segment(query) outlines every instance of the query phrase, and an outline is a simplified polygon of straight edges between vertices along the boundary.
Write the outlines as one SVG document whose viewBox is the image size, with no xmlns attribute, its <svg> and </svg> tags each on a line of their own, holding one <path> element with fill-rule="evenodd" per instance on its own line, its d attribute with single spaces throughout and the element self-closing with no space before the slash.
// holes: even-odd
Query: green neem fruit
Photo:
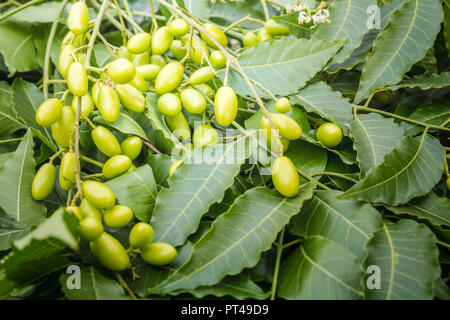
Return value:
<svg viewBox="0 0 450 320">
<path fill-rule="evenodd" d="M 64 46 L 61 50 L 58 61 L 58 69 L 61 75 L 65 78 L 67 78 L 69 69 L 72 64 L 73 64 L 74 60 L 72 53 L 73 53 L 74 49 L 73 45 L 67 44 L 69 45 Z"/>
<path fill-rule="evenodd" d="M 330 147 L 334 147 L 341 143 L 343 137 L 342 130 L 339 126 L 333 123 L 325 123 L 320 126 L 317 131 L 316 134 L 317 139 L 322 142 L 325 146 Z"/>
<path fill-rule="evenodd" d="M 122 154 L 128 156 L 131 160 L 135 160 L 138 157 L 142 150 L 142 142 L 141 138 L 135 136 L 125 139 L 121 144 L 121 148 Z"/>
<path fill-rule="evenodd" d="M 237 115 L 238 109 L 238 102 L 237 97 L 234 91 L 231 87 L 225 86 L 219 89 L 215 97 L 215 104 L 214 106 L 215 110 L 215 114 L 217 122 L 222 126 L 227 126 L 231 124 L 235 119 Z"/>
<path fill-rule="evenodd" d="M 170 32 L 173 36 L 181 36 L 186 35 L 189 30 L 188 24 L 182 19 L 178 18 L 179 19 L 174 19 L 169 25 L 168 27 Z"/>
<path fill-rule="evenodd" d="M 129 60 L 122 58 L 118 58 L 106 66 L 106 70 L 108 75 L 112 81 L 118 84 L 124 84 L 130 82 L 135 76 L 136 71 L 134 66 Z"/>
<path fill-rule="evenodd" d="M 258 33 L 257 38 L 258 36 L 258 42 L 263 42 L 269 40 L 273 38 L 273 36 L 268 30 L 264 28 L 261 28 Z"/>
<path fill-rule="evenodd" d="M 191 131 L 188 123 L 183 113 L 181 112 L 176 115 L 177 116 L 171 117 L 166 117 L 166 121 L 167 125 L 177 139 L 181 141 L 188 141 L 191 137 Z"/>
<path fill-rule="evenodd" d="M 206 45 L 198 36 L 194 35 L 193 38 L 191 46 L 190 55 L 190 60 L 197 64 L 206 64 L 207 62 L 205 56 L 208 57 L 209 53 L 208 48 Z M 188 35 L 184 35 L 181 39 L 183 45 L 187 48 L 188 47 L 188 43 L 190 40 L 190 36 Z"/>
<path fill-rule="evenodd" d="M 170 51 L 177 60 L 181 60 L 185 57 L 187 53 L 187 49 L 183 44 L 181 40 L 174 40 L 171 45 L 170 47 Z"/>
<path fill-rule="evenodd" d="M 174 90 L 178 87 L 181 82 L 183 76 L 184 70 L 183 65 L 178 62 L 171 62 L 162 68 L 155 80 L 155 91 L 160 95 L 170 92 Z"/>
<path fill-rule="evenodd" d="M 132 111 L 137 113 L 141 113 L 145 111 L 146 103 L 145 98 L 141 92 L 130 84 L 126 84 L 122 85 L 116 85 L 116 90 L 119 96 L 120 100 L 124 107 Z"/>
<path fill-rule="evenodd" d="M 113 122 L 117 120 L 120 114 L 120 100 L 116 90 L 107 85 L 103 85 L 100 90 L 98 96 L 98 100 L 97 107 L 99 111 L 101 116 L 106 120 L 110 122 Z"/>
<path fill-rule="evenodd" d="M 251 32 L 248 33 L 247 33 L 243 36 L 242 40 L 244 47 L 249 48 L 254 46 L 259 42 L 259 38 L 258 37 L 255 33 Z"/>
<path fill-rule="evenodd" d="M 202 113 L 206 108 L 206 100 L 204 96 L 198 91 L 197 90 L 188 88 L 183 90 L 180 95 L 180 98 L 184 108 L 189 112 L 191 113 L 198 114 Z"/>
<path fill-rule="evenodd" d="M 74 183 L 76 182 L 75 168 L 76 160 L 76 154 L 73 152 L 66 152 L 62 158 L 60 166 L 60 170 L 62 171 L 62 176 L 67 180 Z M 79 162 L 78 168 L 80 168 L 80 164 Z"/>
<path fill-rule="evenodd" d="M 149 64 L 150 62 L 150 57 L 148 53 L 144 53 L 140 54 L 132 55 L 132 56 L 131 60 L 134 66 L 137 67 L 143 65 Z"/>
<path fill-rule="evenodd" d="M 217 69 L 223 67 L 226 63 L 227 60 L 223 53 L 219 50 L 216 50 L 211 53 L 209 58 L 212 66 Z"/>
<path fill-rule="evenodd" d="M 137 71 L 136 70 L 136 74 L 133 80 L 128 83 L 130 85 L 131 85 L 140 91 L 147 91 L 148 89 L 148 87 L 145 79 L 141 73 Z"/>
<path fill-rule="evenodd" d="M 62 171 L 60 169 L 58 175 L 59 183 L 62 189 L 67 191 L 73 188 L 75 184 L 65 179 L 62 175 Z"/>
<path fill-rule="evenodd" d="M 213 70 L 208 66 L 199 69 L 192 73 L 190 77 L 189 81 L 192 85 L 196 85 L 210 81 L 215 75 L 215 71 Z"/>
<path fill-rule="evenodd" d="M 284 156 L 283 156 L 276 159 L 273 164 L 272 169 L 272 180 L 275 187 L 279 193 L 286 197 L 293 197 L 297 195 L 299 190 L 299 177 L 296 168 L 290 159 Z"/>
<path fill-rule="evenodd" d="M 32 189 L 31 187 L 32 196 L 34 199 L 39 201 L 44 199 L 49 196 L 52 192 L 55 186 L 56 182 L 56 169 L 54 165 L 50 163 L 46 163 L 40 167 L 35 176 L 32 183 Z"/>
<path fill-rule="evenodd" d="M 280 113 L 288 113 L 291 109 L 291 104 L 288 98 L 284 97 L 277 100 L 275 106 L 276 110 Z"/>
<path fill-rule="evenodd" d="M 110 130 L 102 126 L 97 126 L 91 133 L 94 142 L 98 149 L 104 154 L 109 157 L 115 156 L 120 154 L 121 152 L 120 144 Z"/>
<path fill-rule="evenodd" d="M 67 83 L 70 90 L 73 95 L 78 96 L 83 96 L 87 93 L 88 89 L 88 80 L 86 72 L 84 66 L 79 62 L 75 62 L 71 64 L 71 65 L 68 71 L 67 79 Z"/>
<path fill-rule="evenodd" d="M 101 209 L 110 209 L 114 207 L 116 199 L 113 193 L 109 187 L 102 183 L 95 181 L 85 181 L 82 185 L 82 189 L 84 197 L 94 206 Z"/>
<path fill-rule="evenodd" d="M 176 161 L 172 163 L 169 169 L 169 176 L 172 176 L 175 171 L 183 162 L 182 160 L 176 160 Z"/>
<path fill-rule="evenodd" d="M 281 25 L 276 22 L 272 19 L 270 19 L 265 23 L 264 28 L 271 34 L 275 36 L 279 36 L 288 35 L 290 34 L 290 31 L 288 27 Z"/>
<path fill-rule="evenodd" d="M 127 44 L 127 48 L 130 53 L 137 54 L 143 53 L 147 51 L 150 47 L 152 39 L 149 33 L 142 32 L 132 36 L 128 41 Z"/>
<path fill-rule="evenodd" d="M 194 148 L 196 148 L 201 146 L 214 145 L 218 143 L 219 139 L 219 135 L 216 129 L 215 129 L 209 125 L 204 124 L 199 126 L 194 130 L 193 139 Z"/>
<path fill-rule="evenodd" d="M 99 93 L 101 89 L 104 85 L 102 82 L 95 82 L 95 83 L 92 87 L 92 98 L 96 107 L 98 104 L 98 99 Z"/>
<path fill-rule="evenodd" d="M 228 41 L 227 37 L 223 31 L 219 28 L 212 24 L 208 23 L 204 25 L 205 29 L 222 47 L 226 47 L 228 43 Z M 215 49 L 219 49 L 216 45 L 206 34 L 202 33 L 201 32 L 201 36 L 204 41 L 210 46 Z"/>
<path fill-rule="evenodd" d="M 150 57 L 150 64 L 152 64 L 159 65 L 161 68 L 165 66 L 167 63 L 164 57 L 164 56 L 156 54 L 155 54 Z"/>
<path fill-rule="evenodd" d="M 79 230 L 80 236 L 83 240 L 88 241 L 94 241 L 98 239 L 102 235 L 104 231 L 103 224 L 98 220 L 92 217 L 87 217 L 80 222 L 80 226 Z"/>
<path fill-rule="evenodd" d="M 125 173 L 129 170 L 132 164 L 132 162 L 130 158 L 125 155 L 117 155 L 110 158 L 110 159 L 106 161 L 102 169 L 103 174 L 106 178 L 111 179 L 112 179 Z"/>
<path fill-rule="evenodd" d="M 80 210 L 79 207 L 75 206 L 70 206 L 66 207 L 67 208 L 65 209 L 69 212 L 73 213 L 78 219 L 79 220 L 81 221 L 83 218 Z"/>
<path fill-rule="evenodd" d="M 148 64 L 144 64 L 146 65 L 141 65 L 136 68 L 137 72 L 141 74 L 144 78 L 146 80 L 151 80 L 155 79 L 161 70 L 163 68 L 158 65 Z"/>
<path fill-rule="evenodd" d="M 56 122 L 52 124 L 51 129 L 53 138 L 59 147 L 66 148 L 70 147 L 71 132 L 73 132 L 76 119 L 75 113 L 73 112 L 72 108 L 68 106 L 63 106 L 60 118 Z"/>
<path fill-rule="evenodd" d="M 103 217 L 105 225 L 112 228 L 122 228 L 126 226 L 130 223 L 133 218 L 133 213 L 131 209 L 129 207 L 121 205 L 117 205 L 112 208 L 104 212 Z"/>
<path fill-rule="evenodd" d="M 128 50 L 126 46 L 120 46 L 117 52 L 117 57 L 120 58 L 124 58 L 131 61 L 132 55 Z"/>
<path fill-rule="evenodd" d="M 385 91 L 379 92 L 374 95 L 375 100 L 381 104 L 383 105 L 387 105 L 391 103 L 393 99 L 393 94 L 391 90 L 389 90 Z"/>
<path fill-rule="evenodd" d="M 170 93 L 165 93 L 159 97 L 157 104 L 158 109 L 163 115 L 171 117 L 176 116 L 180 111 L 181 113 L 181 103 L 180 99 L 176 94 Z"/>
<path fill-rule="evenodd" d="M 215 95 L 215 93 L 214 91 L 209 85 L 205 84 L 200 84 L 196 86 L 196 90 L 197 89 L 210 99 L 213 99 Z"/>
<path fill-rule="evenodd" d="M 101 211 L 92 204 L 85 198 L 81 201 L 79 208 L 83 218 L 87 218 L 89 217 L 94 218 L 101 222 L 103 220 Z"/>
<path fill-rule="evenodd" d="M 67 21 L 67 25 L 69 29 L 73 34 L 77 35 L 83 33 L 88 29 L 89 21 L 89 13 L 87 5 L 83 1 L 79 1 L 73 5 L 70 9 Z"/>
<path fill-rule="evenodd" d="M 158 29 L 155 33 L 153 37 L 152 46 L 152 52 L 156 54 L 162 54 L 168 50 L 173 40 L 173 36 L 170 32 L 168 27 L 165 26 Z"/>
<path fill-rule="evenodd" d="M 296 140 L 300 138 L 302 134 L 302 129 L 295 120 L 283 114 L 275 114 L 271 113 L 270 116 L 272 121 L 275 128 L 279 130 L 279 135 L 289 140 Z M 270 123 L 266 117 L 261 118 L 261 128 L 267 130 L 271 129 Z"/>
<path fill-rule="evenodd" d="M 105 267 L 113 271 L 122 271 L 126 269 L 130 264 L 130 260 L 128 255 L 126 251 L 120 242 L 116 239 L 110 235 L 105 232 L 104 231 L 99 238 L 94 241 L 90 242 L 90 246 L 91 250 L 98 261 L 101 264 Z"/>
<path fill-rule="evenodd" d="M 60 119 L 62 112 L 63 105 L 61 101 L 55 98 L 50 98 L 52 99 L 45 100 L 39 107 L 36 113 L 36 121 L 39 125 L 44 126 L 49 126 L 51 125 Z"/>
<path fill-rule="evenodd" d="M 151 243 L 142 249 L 141 255 L 142 259 L 149 264 L 159 266 L 166 265 L 172 263 L 176 258 L 177 252 L 175 248 L 169 244 L 165 243 Z"/>
<path fill-rule="evenodd" d="M 79 99 L 81 99 L 81 113 L 87 116 L 92 112 L 94 111 L 94 105 L 92 99 L 89 94 L 87 94 L 81 97 L 82 98 L 76 96 L 73 98 L 71 106 L 75 114 L 77 112 L 78 104 Z"/>
<path fill-rule="evenodd" d="M 131 247 L 136 248 L 143 248 L 150 244 L 153 240 L 154 236 L 154 232 L 152 228 L 149 224 L 142 222 L 138 222 L 140 223 L 135 224 L 131 230 L 129 236 L 129 242 Z"/>
</svg>

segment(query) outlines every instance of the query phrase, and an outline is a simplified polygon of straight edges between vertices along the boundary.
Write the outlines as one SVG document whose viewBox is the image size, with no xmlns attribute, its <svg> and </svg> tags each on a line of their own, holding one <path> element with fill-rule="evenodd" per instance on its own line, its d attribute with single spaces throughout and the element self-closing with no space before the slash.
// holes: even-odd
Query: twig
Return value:
<svg viewBox="0 0 450 320">
<path fill-rule="evenodd" d="M 141 137 L 142 142 L 148 147 L 156 153 L 158 154 L 162 154 L 163 153 L 159 150 L 152 144 L 148 141 L 142 138 Z"/>
<path fill-rule="evenodd" d="M 118 280 L 121 285 L 127 292 L 131 297 L 134 300 L 138 300 L 138 299 L 133 292 L 129 287 L 123 278 L 120 274 L 120 273 L 117 272 L 115 273 Z"/>
<path fill-rule="evenodd" d="M 17 13 L 29 7 L 37 4 L 43 1 L 44 0 L 34 0 L 32 1 L 31 1 L 22 5 L 22 6 L 16 8 L 6 13 L 0 17 L 0 22 Z M 63 4 L 63 8 L 64 6 L 66 4 Z"/>
<path fill-rule="evenodd" d="M 150 0 L 151 9 L 152 17 L 151 15 L 152 22 L 153 34 L 158 28 L 158 24 L 156 18 L 154 4 L 153 0 Z"/>
<path fill-rule="evenodd" d="M 281 260 L 283 249 L 283 242 L 285 230 L 284 226 L 280 233 L 279 238 L 276 259 L 273 278 L 272 286 L 271 291 L 271 300 L 275 300 L 277 288 L 278 281 L 279 267 L 280 269 Z"/>
<path fill-rule="evenodd" d="M 333 176 L 337 177 L 350 181 L 354 183 L 358 183 L 358 181 L 354 179 L 344 175 L 344 174 L 335 173 L 331 172 L 318 172 L 316 173 L 311 174 L 310 173 L 311 177 L 324 175 L 329 176 Z"/>
<path fill-rule="evenodd" d="M 261 3 L 263 8 L 266 21 L 270 19 L 270 17 L 267 5 L 266 0 L 260 0 Z"/>
</svg>

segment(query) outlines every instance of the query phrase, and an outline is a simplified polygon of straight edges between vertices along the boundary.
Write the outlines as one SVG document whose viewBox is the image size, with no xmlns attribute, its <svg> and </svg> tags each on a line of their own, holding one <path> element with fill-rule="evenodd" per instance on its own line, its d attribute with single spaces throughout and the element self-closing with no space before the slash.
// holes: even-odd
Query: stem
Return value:
<svg viewBox="0 0 450 320">
<path fill-rule="evenodd" d="M 128 0 L 123 0 L 124 5 L 128 16 L 131 21 L 129 21 L 132 26 L 134 33 L 138 33 L 137 23 L 135 21 L 132 15 L 131 10 L 129 5 Z"/>
<path fill-rule="evenodd" d="M 125 25 L 121 11 L 117 1 L 118 0 L 114 0 L 114 4 L 116 5 L 117 11 L 119 18 L 120 24 L 122 28 L 122 33 L 121 31 L 122 37 L 122 42 L 124 46 L 126 45 L 128 40 L 127 33 L 127 29 Z"/>
<path fill-rule="evenodd" d="M 108 13 L 105 13 L 104 15 L 110 22 L 114 27 L 120 31 L 126 30 L 126 29 L 122 27 L 119 21 L 118 21 Z M 100 9 L 100 5 L 95 1 L 97 0 L 88 0 L 90 5 L 93 6 L 98 12 Z"/>
<path fill-rule="evenodd" d="M 62 149 L 60 150 L 56 153 L 49 159 L 49 163 L 52 164 L 55 159 L 61 155 L 61 153 L 65 151 L 65 149 Z"/>
<path fill-rule="evenodd" d="M 17 13 L 29 7 L 39 3 L 43 1 L 44 0 L 33 0 L 10 11 L 0 17 L 0 22 Z M 64 3 L 63 6 L 64 8 Z"/>
<path fill-rule="evenodd" d="M 133 292 L 129 287 L 123 278 L 120 274 L 120 273 L 117 272 L 115 273 L 118 280 L 122 287 L 126 290 L 133 300 L 138 300 L 134 293 Z"/>
<path fill-rule="evenodd" d="M 381 89 L 375 90 L 373 91 L 368 99 L 365 104 L 364 107 L 368 107 L 370 103 L 375 95 L 376 94 L 380 92 L 386 91 L 388 90 L 386 87 L 385 89 Z"/>
<path fill-rule="evenodd" d="M 52 25 L 46 47 L 44 62 L 43 78 L 43 89 L 44 97 L 47 101 L 48 97 L 48 84 L 50 72 L 50 57 L 52 44 L 56 33 L 59 19 L 60 15 L 61 16 L 68 1 L 69 0 L 64 0 L 61 7 L 60 12 L 59 10 L 57 18 L 52 24 Z"/>
<path fill-rule="evenodd" d="M 156 153 L 158 154 L 162 154 L 163 153 L 159 150 L 152 144 L 148 141 L 142 138 L 141 137 L 142 142 L 148 147 Z"/>
<path fill-rule="evenodd" d="M 441 246 L 446 247 L 448 249 L 450 249 L 450 245 L 444 242 L 437 240 L 436 239 L 436 244 L 437 244 Z"/>
<path fill-rule="evenodd" d="M 116 47 L 110 44 L 101 34 L 102 33 L 98 33 L 98 36 L 104 44 L 109 53 L 116 59 L 117 59 L 117 55 L 115 53 L 113 49 L 117 48 Z M 98 70 L 100 70 L 99 68 Z"/>
<path fill-rule="evenodd" d="M 266 23 L 260 19 L 252 18 L 250 15 L 250 14 L 245 17 L 233 23 L 226 28 L 222 31 L 226 33 L 229 31 L 233 29 L 233 28 L 238 26 L 242 23 L 246 21 L 250 21 L 259 23 L 263 25 Z"/>
<path fill-rule="evenodd" d="M 266 21 L 270 19 L 270 17 L 267 5 L 266 0 L 260 0 L 261 4 L 263 8 Z"/>
<path fill-rule="evenodd" d="M 329 176 L 333 176 L 337 177 L 350 181 L 354 183 L 358 183 L 358 181 L 343 174 L 336 173 L 330 172 L 319 172 L 311 174 L 311 177 L 324 175 Z"/>
<path fill-rule="evenodd" d="M 280 233 L 278 244 L 276 259 L 276 261 L 274 271 L 272 287 L 271 292 L 271 300 L 275 300 L 277 288 L 279 270 L 280 266 L 283 248 L 283 240 L 285 231 L 285 227 L 284 226 Z"/>
<path fill-rule="evenodd" d="M 22 137 L 20 138 L 15 138 L 3 140 L 0 140 L 0 144 L 7 143 L 15 142 L 20 141 L 23 139 Z"/>
<path fill-rule="evenodd" d="M 81 154 L 80 155 L 80 159 L 84 161 L 88 162 L 97 166 L 98 167 L 103 168 L 104 164 Z"/>
<path fill-rule="evenodd" d="M 303 242 L 303 239 L 296 239 L 298 240 L 294 240 L 282 246 L 283 249 L 285 249 L 292 246 Z"/>
<path fill-rule="evenodd" d="M 152 17 L 151 15 L 152 21 L 153 34 L 158 28 L 158 24 L 156 18 L 154 4 L 153 0 L 150 0 L 151 9 Z"/>
</svg>

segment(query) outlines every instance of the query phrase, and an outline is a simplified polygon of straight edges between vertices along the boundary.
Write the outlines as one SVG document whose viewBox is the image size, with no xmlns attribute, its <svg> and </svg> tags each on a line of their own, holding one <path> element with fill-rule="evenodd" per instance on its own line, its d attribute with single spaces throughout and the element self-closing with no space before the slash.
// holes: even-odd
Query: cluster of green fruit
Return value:
<svg viewBox="0 0 450 320">
<path fill-rule="evenodd" d="M 242 40 L 244 47 L 249 48 L 254 46 L 259 43 L 264 41 L 269 40 L 277 36 L 285 36 L 290 34 L 289 28 L 278 23 L 272 19 L 266 21 L 263 27 L 259 29 L 256 33 L 254 32 L 248 32 L 244 34 Z"/>
</svg>

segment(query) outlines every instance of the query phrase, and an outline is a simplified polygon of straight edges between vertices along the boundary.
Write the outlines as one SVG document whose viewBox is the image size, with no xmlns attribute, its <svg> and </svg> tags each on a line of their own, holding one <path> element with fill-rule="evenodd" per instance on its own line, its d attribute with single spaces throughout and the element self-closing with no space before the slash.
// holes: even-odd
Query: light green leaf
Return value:
<svg viewBox="0 0 450 320">
<path fill-rule="evenodd" d="M 0 23 L 0 33 L 2 36 L 2 40 L 0 43 L 0 52 L 3 56 L 6 65 L 9 71 L 11 77 L 16 71 L 21 72 L 26 72 L 38 68 L 38 63 L 36 57 L 36 51 L 33 43 L 30 25 L 14 22 L 10 20 Z"/>
<path fill-rule="evenodd" d="M 432 102 L 428 105 L 420 107 L 413 112 L 409 117 L 410 119 L 422 122 L 427 124 L 434 125 L 441 125 L 445 123 L 450 117 L 450 101 L 447 99 L 440 100 L 436 100 Z M 420 132 L 423 128 L 410 123 L 405 122 L 400 125 L 405 129 L 405 134 L 410 135 L 414 135 Z"/>
<path fill-rule="evenodd" d="M 360 85 L 354 103 L 358 103 L 369 96 L 374 90 L 383 88 L 389 85 L 395 84 L 402 80 L 404 73 L 410 69 L 413 64 L 423 59 L 427 51 L 433 44 L 440 27 L 443 17 L 442 7 L 439 0 L 430 0 L 426 1 L 416 0 L 410 0 L 399 10 L 390 17 L 389 22 L 375 41 L 373 50 L 364 67 Z"/>
<path fill-rule="evenodd" d="M 301 300 L 340 300 L 361 299 L 363 295 L 363 289 L 361 283 L 362 269 L 357 257 L 350 252 L 347 248 L 337 243 L 320 236 L 307 237 L 304 243 L 289 256 L 281 267 L 280 272 L 278 295 L 284 299 Z"/>
<path fill-rule="evenodd" d="M 337 191 L 322 191 L 315 194 L 312 199 L 306 202 L 299 215 L 295 216 L 290 225 L 290 232 L 300 236 L 306 237 L 318 235 L 342 244 L 361 260 L 365 254 L 365 246 L 374 233 L 382 224 L 382 220 L 380 215 L 377 210 L 370 205 L 365 203 L 345 200 L 340 200 L 335 197 L 343 192 Z"/>
<path fill-rule="evenodd" d="M 25 125 L 18 120 L 15 115 L 14 110 L 14 92 L 10 87 L 7 82 L 1 81 L 0 84 L 0 137 L 8 136 L 18 130 L 25 128 Z"/>
<path fill-rule="evenodd" d="M 31 187 L 34 176 L 33 141 L 32 134 L 30 129 L 26 134 L 15 152 L 6 162 L 0 170 L 0 192 L 2 195 L 0 198 L 0 206 L 8 216 L 27 226 L 37 225 L 45 219 L 46 211 L 45 207 L 40 203 L 36 202 L 32 197 L 31 192 Z"/>
<path fill-rule="evenodd" d="M 298 23 L 298 20 L 299 12 L 294 12 L 289 14 L 280 16 L 273 16 L 272 19 L 276 21 L 276 22 L 289 28 L 291 34 L 296 36 L 297 37 L 301 38 L 299 37 L 309 38 L 312 31 L 308 29 Z"/>
<path fill-rule="evenodd" d="M 365 178 L 344 193 L 340 198 L 347 198 L 375 203 L 379 202 L 394 206 L 406 203 L 412 198 L 423 195 L 429 192 L 434 185 L 440 181 L 444 166 L 444 157 L 442 147 L 439 141 L 429 135 L 425 134 L 415 138 L 407 136 L 403 138 L 392 151 L 386 154 L 382 163 L 376 167 L 372 168 L 366 175 Z"/>
<path fill-rule="evenodd" d="M 8 217 L 7 215 L 0 211 L 0 251 L 10 249 L 10 243 L 16 240 L 21 238 L 30 232 L 30 229 L 15 220 Z"/>
<path fill-rule="evenodd" d="M 103 43 L 97 43 L 94 47 L 94 53 L 96 60 L 97 64 L 99 67 L 103 67 L 114 59 L 114 58 Z"/>
<path fill-rule="evenodd" d="M 126 295 L 120 284 L 114 279 L 107 277 L 91 266 L 89 267 L 80 267 L 80 289 L 69 289 L 67 286 L 67 280 L 72 275 L 65 273 L 60 276 L 61 289 L 69 300 L 128 300 L 131 298 Z"/>
<path fill-rule="evenodd" d="M 354 140 L 354 148 L 357 152 L 357 160 L 360 166 L 362 174 L 363 175 L 368 172 L 371 168 L 375 167 L 382 163 L 384 156 L 393 149 L 396 144 L 403 138 L 403 129 L 393 122 L 393 119 L 389 119 L 377 114 L 370 114 L 356 115 L 354 121 L 352 121 L 350 134 Z"/>
<path fill-rule="evenodd" d="M 366 12 L 369 7 L 376 5 L 376 0 L 335 0 L 329 8 L 331 24 L 323 23 L 318 26 L 312 37 L 313 39 L 338 40 L 346 38 L 347 40 L 343 47 L 332 59 L 329 63 L 329 65 L 343 63 L 352 53 L 355 49 L 359 47 L 365 34 L 369 31 L 367 24 L 368 15 Z"/>
<path fill-rule="evenodd" d="M 145 165 L 107 182 L 106 185 L 111 188 L 120 204 L 130 207 L 135 215 L 139 220 L 147 222 L 150 220 L 151 214 L 155 206 L 157 190 L 156 184 L 151 167 L 149 165 Z"/>
<path fill-rule="evenodd" d="M 440 269 L 438 261 L 438 250 L 435 244 L 436 239 L 432 232 L 424 225 L 411 220 L 401 220 L 394 224 L 384 224 L 382 229 L 376 232 L 367 245 L 368 254 L 364 262 L 364 268 L 366 271 L 368 266 L 375 265 L 380 268 L 380 273 L 381 288 L 372 290 L 366 289 L 365 295 L 366 299 L 373 300 L 419 300 L 432 299 L 434 295 L 433 289 L 435 281 L 440 275 Z"/>
<path fill-rule="evenodd" d="M 307 112 L 315 113 L 316 114 L 339 125 L 346 134 L 349 130 L 350 122 L 353 120 L 352 107 L 348 100 L 343 97 L 339 92 L 335 91 L 324 82 L 317 82 L 306 87 L 295 95 L 289 97 L 293 104 L 298 104 L 304 107 Z"/>
<path fill-rule="evenodd" d="M 430 192 L 427 196 L 413 199 L 408 203 L 402 206 L 396 207 L 389 207 L 387 208 L 396 214 L 403 215 L 416 216 L 416 217 L 430 221 L 433 225 L 440 226 L 450 226 L 450 200 L 446 198 L 442 197 L 438 197 L 434 192 Z"/>
<path fill-rule="evenodd" d="M 28 23 L 38 22 L 41 23 L 49 23 L 54 21 L 57 19 L 62 6 L 62 2 L 51 1 L 32 6 L 25 9 L 13 15 L 12 18 L 17 21 Z"/>
<path fill-rule="evenodd" d="M 100 116 L 95 117 L 94 120 L 97 123 L 109 126 L 125 134 L 130 134 L 149 140 L 146 134 L 139 124 L 129 115 L 123 110 L 122 110 L 119 115 L 118 119 L 114 123 L 110 123 Z"/>
<path fill-rule="evenodd" d="M 237 199 L 234 204 L 229 210 L 214 221 L 210 230 L 195 245 L 193 254 L 189 262 L 179 269 L 164 282 L 156 287 L 152 288 L 150 292 L 162 294 L 182 289 L 192 289 L 202 286 L 210 286 L 216 284 L 227 275 L 237 275 L 244 269 L 256 265 L 262 253 L 270 248 L 278 233 L 300 209 L 303 202 L 312 196 L 313 185 L 308 184 L 300 189 L 300 193 L 297 197 L 288 199 L 283 197 L 275 190 L 270 190 L 265 187 L 251 189 Z"/>
<path fill-rule="evenodd" d="M 397 85 L 388 87 L 391 90 L 397 90 L 401 88 L 415 88 L 417 87 L 423 90 L 427 90 L 433 88 L 441 88 L 446 87 L 450 85 L 450 72 L 445 72 L 440 74 L 424 75 L 416 76 L 410 79 L 404 81 Z"/>
<path fill-rule="evenodd" d="M 328 62 L 331 58 L 343 45 L 344 41 L 332 41 L 309 39 L 282 38 L 263 42 L 243 52 L 238 59 L 246 76 L 250 79 L 269 89 L 274 95 L 286 95 L 293 94 L 306 85 L 307 81 L 311 80 Z M 242 95 L 253 95 L 245 81 L 236 71 L 232 69 L 229 75 L 229 84 L 234 88 L 236 92 Z M 260 96 L 270 97 L 258 87 L 253 85 Z M 218 74 L 223 78 L 224 70 Z"/>
<path fill-rule="evenodd" d="M 188 236 L 196 230 L 202 215 L 206 213 L 211 205 L 216 202 L 220 202 L 223 198 L 225 191 L 233 185 L 235 176 L 239 174 L 241 165 L 249 155 L 248 144 L 248 137 L 246 136 L 232 143 L 213 146 L 205 148 L 196 148 L 185 161 L 168 180 L 169 188 L 163 188 L 158 195 L 156 205 L 151 222 L 155 232 L 155 240 L 169 243 L 175 246 L 183 244 Z"/>
</svg>

